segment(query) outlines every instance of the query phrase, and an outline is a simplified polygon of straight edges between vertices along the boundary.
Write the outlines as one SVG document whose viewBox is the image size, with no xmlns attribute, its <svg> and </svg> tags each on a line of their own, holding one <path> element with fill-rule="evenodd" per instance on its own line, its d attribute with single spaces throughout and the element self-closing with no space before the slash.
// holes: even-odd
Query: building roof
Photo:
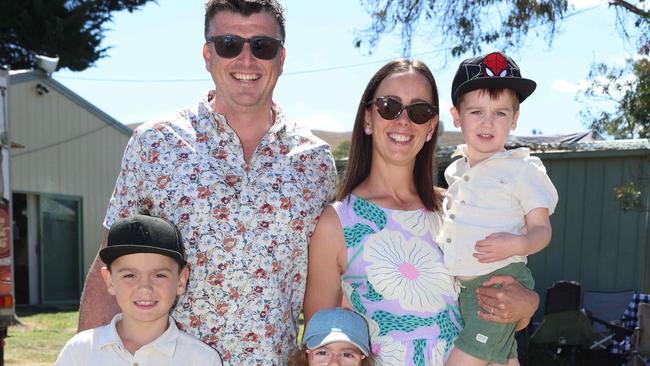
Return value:
<svg viewBox="0 0 650 366">
<path fill-rule="evenodd" d="M 56 90 L 83 108 L 89 111 L 105 122 L 124 134 L 130 137 L 132 134 L 132 130 L 91 103 L 48 75 L 44 72 L 39 70 L 13 70 L 9 72 L 10 77 L 9 84 L 11 85 L 34 81 L 39 81 Z"/>
</svg>

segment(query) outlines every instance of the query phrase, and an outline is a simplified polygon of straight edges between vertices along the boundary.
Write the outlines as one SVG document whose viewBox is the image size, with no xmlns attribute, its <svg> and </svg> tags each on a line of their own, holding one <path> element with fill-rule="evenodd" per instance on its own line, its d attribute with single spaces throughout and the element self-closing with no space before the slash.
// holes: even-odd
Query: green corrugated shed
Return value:
<svg viewBox="0 0 650 366">
<path fill-rule="evenodd" d="M 560 199 L 555 213 L 551 218 L 553 229 L 553 237 L 550 245 L 543 251 L 528 258 L 536 281 L 536 290 L 541 294 L 557 280 L 574 280 L 582 284 L 583 291 L 610 291 L 633 290 L 640 292 L 650 292 L 650 197 L 648 186 L 650 179 L 650 143 L 646 140 L 619 140 L 572 144 L 536 153 L 543 161 L 558 191 Z M 628 182 L 645 178 L 643 197 L 646 209 L 626 212 L 615 198 L 614 188 Z"/>
</svg>

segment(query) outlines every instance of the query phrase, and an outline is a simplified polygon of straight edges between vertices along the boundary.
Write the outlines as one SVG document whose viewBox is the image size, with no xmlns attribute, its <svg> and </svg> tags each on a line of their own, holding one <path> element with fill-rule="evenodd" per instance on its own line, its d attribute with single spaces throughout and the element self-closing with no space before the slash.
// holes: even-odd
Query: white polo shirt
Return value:
<svg viewBox="0 0 650 366">
<path fill-rule="evenodd" d="M 110 324 L 81 332 L 77 334 L 67 342 L 55 362 L 54 366 L 86 366 L 90 365 L 97 366 L 180 366 L 195 365 L 222 366 L 221 357 L 215 350 L 193 337 L 179 330 L 171 316 L 169 320 L 169 327 L 162 335 L 152 342 L 142 347 L 132 355 L 125 347 L 116 330 L 116 322 L 122 318 L 121 312 L 113 318 Z"/>
<path fill-rule="evenodd" d="M 477 276 L 490 273 L 511 263 L 526 262 L 526 257 L 514 256 L 494 263 L 479 263 L 474 256 L 476 241 L 481 240 L 493 233 L 504 232 L 520 235 L 526 234 L 525 215 L 533 209 L 542 207 L 549 208 L 549 215 L 553 213 L 558 200 L 557 191 L 546 173 L 546 169 L 539 158 L 531 156 L 528 148 L 521 148 L 499 152 L 470 168 L 467 156 L 467 148 L 464 144 L 458 146 L 456 151 L 452 156 L 462 156 L 445 170 L 445 177 L 449 185 L 443 205 L 444 219 L 443 229 L 436 240 L 444 251 L 444 261 L 451 274 L 457 276 Z"/>
</svg>

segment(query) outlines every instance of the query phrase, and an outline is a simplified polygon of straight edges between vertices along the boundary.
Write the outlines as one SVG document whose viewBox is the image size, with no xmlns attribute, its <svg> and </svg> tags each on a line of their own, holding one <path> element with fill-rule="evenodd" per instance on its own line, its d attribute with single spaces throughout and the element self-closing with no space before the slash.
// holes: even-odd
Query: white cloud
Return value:
<svg viewBox="0 0 650 366">
<path fill-rule="evenodd" d="M 569 4 L 574 6 L 576 9 L 580 9 L 606 4 L 607 2 L 608 1 L 601 0 L 569 0 Z"/>
<path fill-rule="evenodd" d="M 319 112 L 308 115 L 295 118 L 296 123 L 308 127 L 312 130 L 323 130 L 327 131 L 342 132 L 349 131 L 353 128 L 338 120 L 334 117 L 327 113 Z"/>
<path fill-rule="evenodd" d="M 574 94 L 586 88 L 589 83 L 585 80 L 581 80 L 577 82 L 570 82 L 563 79 L 558 79 L 552 82 L 551 89 L 561 93 L 567 93 Z"/>
</svg>

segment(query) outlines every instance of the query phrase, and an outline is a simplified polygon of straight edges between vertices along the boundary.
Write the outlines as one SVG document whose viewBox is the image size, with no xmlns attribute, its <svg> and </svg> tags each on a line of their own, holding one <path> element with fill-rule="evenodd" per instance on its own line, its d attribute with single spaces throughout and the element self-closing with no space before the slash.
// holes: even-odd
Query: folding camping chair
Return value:
<svg viewBox="0 0 650 366">
<path fill-rule="evenodd" d="M 632 366 L 646 366 L 650 365 L 650 303 L 640 303 L 638 309 L 638 326 L 635 330 L 635 333 L 633 337 L 631 353 L 632 361 Z"/>
<path fill-rule="evenodd" d="M 555 365 L 559 366 L 570 365 L 584 365 L 582 354 L 583 350 L 598 339 L 598 335 L 592 330 L 590 321 L 580 309 L 581 285 L 573 281 L 558 281 L 546 290 L 546 300 L 544 308 L 544 317 L 532 335 L 530 341 L 528 364 L 532 366 L 544 366 Z"/>
<path fill-rule="evenodd" d="M 612 345 L 614 341 L 621 342 L 627 337 L 631 336 L 633 329 L 626 328 L 619 323 L 635 292 L 631 291 L 609 292 L 587 291 L 583 292 L 583 298 L 582 303 L 586 314 L 592 322 L 594 331 L 603 335 L 599 340 L 590 346 L 590 349 L 606 349 L 608 345 Z"/>
</svg>

